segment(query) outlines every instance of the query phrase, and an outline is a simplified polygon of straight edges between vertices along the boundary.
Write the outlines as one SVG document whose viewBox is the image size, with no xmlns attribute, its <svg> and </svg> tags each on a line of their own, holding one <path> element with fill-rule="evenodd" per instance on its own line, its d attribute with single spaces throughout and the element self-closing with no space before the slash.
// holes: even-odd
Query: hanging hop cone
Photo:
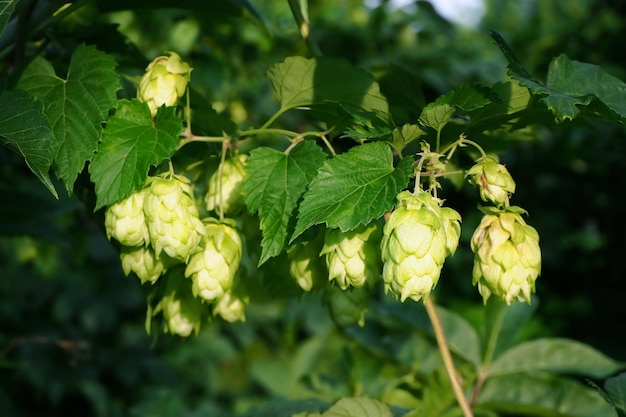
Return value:
<svg viewBox="0 0 626 417">
<path fill-rule="evenodd" d="M 242 297 L 235 295 L 229 291 L 222 296 L 214 305 L 213 313 L 215 316 L 219 316 L 226 321 L 232 323 L 240 321 L 244 323 L 246 319 L 245 314 L 245 307 L 248 302 L 247 297 Z"/>
<path fill-rule="evenodd" d="M 473 273 L 473 284 L 477 285 L 485 303 L 492 293 L 510 305 L 515 300 L 531 302 L 531 293 L 535 291 L 535 282 L 540 273 L 541 265 L 541 254 L 539 244 L 539 237 L 537 231 L 523 220 L 521 214 L 523 210 L 510 207 L 512 211 L 486 213 L 473 235 L 471 241 L 471 248 L 475 255 Z"/>
<path fill-rule="evenodd" d="M 310 241 L 301 243 L 296 243 L 287 250 L 287 256 L 289 260 L 289 267 L 290 275 L 303 290 L 308 292 L 315 288 L 321 288 L 327 281 L 328 273 L 320 257 L 320 251 L 323 242 L 319 239 L 314 239 Z"/>
<path fill-rule="evenodd" d="M 124 246 L 143 246 L 149 243 L 149 234 L 143 210 L 145 195 L 145 190 L 140 190 L 135 192 L 125 199 L 110 206 L 105 212 L 105 226 L 108 239 L 114 238 Z"/>
<path fill-rule="evenodd" d="M 162 275 L 167 271 L 167 266 L 161 257 L 157 256 L 152 248 L 143 246 L 135 247 L 122 246 L 120 255 L 123 271 L 127 277 L 133 271 L 144 285 L 147 282 L 154 284 L 158 279 Z"/>
<path fill-rule="evenodd" d="M 354 288 L 344 291 L 337 287 L 329 287 L 324 290 L 323 302 L 328 306 L 330 315 L 335 324 L 341 327 L 356 325 L 363 327 L 365 323 L 365 315 L 368 310 L 370 300 L 368 291 L 364 288 Z"/>
<path fill-rule="evenodd" d="M 173 52 L 169 52 L 169 56 L 160 56 L 156 58 L 147 66 L 146 71 L 140 81 L 137 93 L 139 99 L 147 103 L 153 117 L 157 114 L 157 109 L 163 105 L 168 106 L 172 106 L 176 105 L 185 92 L 190 76 L 191 69 L 189 65 L 181 60 L 180 56 Z"/>
<path fill-rule="evenodd" d="M 203 223 L 200 221 L 198 211 L 194 203 L 193 194 L 187 178 L 180 176 L 171 176 L 171 178 L 159 177 L 149 178 L 147 192 L 144 204 L 144 212 L 147 222 L 151 243 L 158 257 L 163 250 L 170 257 L 186 262 L 191 254 L 196 248 L 205 232 Z"/>
<path fill-rule="evenodd" d="M 499 163 L 497 157 L 491 156 L 482 157 L 467 173 L 467 177 L 470 183 L 476 185 L 479 189 L 480 196 L 483 201 L 494 204 L 499 207 L 508 206 L 509 198 L 515 191 L 516 184 L 508 171 L 504 165 Z"/>
<path fill-rule="evenodd" d="M 380 278 L 381 264 L 379 247 L 382 235 L 381 226 L 376 220 L 367 225 L 362 225 L 351 231 L 343 232 L 339 229 L 328 229 L 325 236 L 324 245 L 320 254 L 326 256 L 326 263 L 329 274 L 329 280 L 334 280 L 344 290 L 351 286 L 357 288 L 370 287 Z"/>
<path fill-rule="evenodd" d="M 197 335 L 200 329 L 203 318 L 203 314 L 206 308 L 201 301 L 193 297 L 187 282 L 179 276 L 168 276 L 165 293 L 155 310 L 155 314 L 161 311 L 165 320 L 164 327 L 165 333 L 169 333 L 176 334 L 183 337 L 188 337 L 193 331 Z"/>
<path fill-rule="evenodd" d="M 241 186 L 246 175 L 244 167 L 247 155 L 240 154 L 230 159 L 226 160 L 219 166 L 217 171 L 209 178 L 208 189 L 205 199 L 206 205 L 208 211 L 215 211 L 219 214 L 232 214 L 236 213 L 243 208 L 243 198 L 241 192 Z"/>
<path fill-rule="evenodd" d="M 441 207 L 442 201 L 425 191 L 420 191 L 416 196 L 406 190 L 397 195 L 397 205 L 384 227 L 381 248 L 383 263 L 383 276 L 386 292 L 390 292 L 403 302 L 408 298 L 418 301 L 429 294 L 438 282 L 445 258 L 456 251 L 460 235 L 460 216 L 453 208 Z"/>
<path fill-rule="evenodd" d="M 206 235 L 203 240 L 203 247 L 192 255 L 185 270 L 185 276 L 191 278 L 193 295 L 208 301 L 213 301 L 221 297 L 231 289 L 242 255 L 242 242 L 236 229 L 226 224 L 208 223 L 205 227 Z"/>
</svg>

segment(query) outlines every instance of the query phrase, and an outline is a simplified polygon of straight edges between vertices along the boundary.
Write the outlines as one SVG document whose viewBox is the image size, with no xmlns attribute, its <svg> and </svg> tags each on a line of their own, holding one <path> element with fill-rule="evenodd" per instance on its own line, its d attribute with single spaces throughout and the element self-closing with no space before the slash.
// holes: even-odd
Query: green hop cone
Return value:
<svg viewBox="0 0 626 417">
<path fill-rule="evenodd" d="M 215 211 L 219 214 L 234 214 L 243 208 L 243 198 L 241 192 L 241 185 L 246 175 L 244 167 L 247 155 L 240 154 L 230 159 L 226 160 L 219 166 L 217 171 L 209 178 L 208 189 L 205 199 L 206 205 L 208 211 Z"/>
<path fill-rule="evenodd" d="M 508 171 L 504 165 L 499 163 L 497 157 L 491 156 L 486 156 L 477 161 L 477 163 L 468 170 L 467 175 L 469 182 L 477 186 L 479 189 L 480 196 L 483 201 L 494 204 L 499 207 L 508 206 L 509 198 L 515 191 L 516 184 Z"/>
<path fill-rule="evenodd" d="M 380 278 L 381 263 L 379 248 L 382 235 L 381 227 L 377 220 L 367 225 L 361 225 L 351 231 L 343 232 L 339 229 L 327 229 L 324 241 L 324 245 L 319 255 L 325 255 L 329 274 L 329 280 L 334 280 L 344 290 L 351 286 L 357 288 L 370 287 Z"/>
<path fill-rule="evenodd" d="M 127 277 L 133 271 L 141 281 L 142 284 L 149 282 L 153 284 L 157 281 L 157 279 L 167 271 L 167 266 L 161 257 L 157 256 L 152 248 L 142 246 L 136 247 L 122 246 L 120 255 L 123 271 Z"/>
<path fill-rule="evenodd" d="M 171 178 L 159 177 L 149 178 L 147 192 L 144 204 L 144 213 L 146 217 L 151 244 L 159 256 L 163 250 L 170 257 L 186 262 L 189 258 L 190 254 L 195 251 L 205 232 L 204 226 L 199 217 L 198 211 L 194 203 L 193 192 L 189 184 L 189 180 L 184 177 L 171 176 Z"/>
<path fill-rule="evenodd" d="M 398 203 L 384 227 L 381 248 L 382 259 L 384 263 L 383 274 L 386 292 L 390 292 L 403 302 L 408 298 L 418 301 L 423 297 L 428 296 L 437 283 L 446 257 L 453 254 L 457 248 L 460 235 L 460 216 L 454 209 L 441 207 L 442 201 L 425 191 L 421 191 L 416 195 L 404 190 L 397 197 Z"/>
<path fill-rule="evenodd" d="M 242 242 L 236 229 L 226 224 L 207 223 L 205 227 L 206 234 L 203 240 L 203 247 L 192 255 L 185 270 L 185 276 L 191 278 L 193 295 L 208 301 L 213 301 L 221 297 L 231 289 L 242 255 Z"/>
<path fill-rule="evenodd" d="M 512 207 L 508 211 L 485 215 L 473 235 L 471 241 L 471 248 L 475 255 L 473 273 L 473 284 L 477 285 L 485 303 L 492 293 L 510 305 L 515 300 L 531 302 L 531 293 L 535 291 L 535 282 L 540 273 L 541 265 L 541 253 L 539 245 L 539 237 L 537 231 L 525 222 L 521 216 L 522 210 Z"/>
<path fill-rule="evenodd" d="M 325 290 L 323 298 L 323 302 L 328 306 L 330 315 L 333 321 L 340 327 L 345 327 L 355 325 L 363 327 L 365 323 L 365 315 L 368 309 L 370 299 L 368 290 L 361 288 L 353 288 L 346 291 L 342 290 L 338 287 L 332 287 L 328 286 Z"/>
<path fill-rule="evenodd" d="M 105 226 L 108 239 L 114 238 L 124 246 L 143 246 L 149 243 L 149 233 L 145 218 L 143 209 L 145 196 L 145 190 L 135 192 L 125 199 L 110 206 L 105 212 Z"/>
<path fill-rule="evenodd" d="M 187 337 L 193 332 L 197 335 L 200 329 L 206 307 L 202 302 L 193 296 L 186 280 L 177 273 L 167 277 L 164 295 L 158 305 L 155 309 L 154 314 L 161 311 L 165 320 L 164 327 L 165 332 L 180 335 L 178 336 Z"/>
<path fill-rule="evenodd" d="M 287 256 L 289 260 L 289 267 L 290 275 L 303 290 L 308 292 L 314 289 L 322 287 L 327 281 L 328 273 L 320 257 L 320 250 L 323 243 L 321 239 L 314 239 L 308 242 L 296 243 L 287 250 Z"/>
<path fill-rule="evenodd" d="M 244 323 L 246 319 L 245 314 L 245 307 L 248 303 L 247 297 L 243 297 L 236 295 L 229 291 L 225 293 L 222 297 L 220 297 L 214 305 L 213 313 L 215 316 L 219 316 L 226 321 L 232 323 L 240 321 Z"/>
<path fill-rule="evenodd" d="M 175 106 L 185 92 L 190 76 L 191 69 L 189 65 L 181 60 L 180 56 L 173 52 L 169 52 L 169 56 L 160 56 L 154 59 L 148 66 L 145 73 L 140 81 L 137 93 L 139 99 L 147 103 L 153 117 L 157 114 L 157 109 L 163 105 L 168 106 Z"/>
</svg>

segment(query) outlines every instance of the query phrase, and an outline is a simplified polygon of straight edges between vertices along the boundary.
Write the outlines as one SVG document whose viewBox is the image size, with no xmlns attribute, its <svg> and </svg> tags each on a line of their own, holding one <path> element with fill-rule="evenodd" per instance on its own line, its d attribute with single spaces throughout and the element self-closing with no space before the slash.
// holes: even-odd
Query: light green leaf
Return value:
<svg viewBox="0 0 626 417">
<path fill-rule="evenodd" d="M 171 157 L 177 148 L 179 141 L 179 134 L 182 128 L 182 120 L 175 115 L 174 107 L 166 107 L 159 109 L 155 119 L 152 119 L 148 106 L 143 102 L 133 99 L 119 101 L 114 115 L 109 120 L 97 153 L 89 168 L 92 180 L 95 184 L 97 200 L 95 209 L 112 204 L 128 196 L 135 190 L 142 186 L 147 176 L 150 166 L 156 166 L 166 159 Z"/>
<path fill-rule="evenodd" d="M 281 252 L 285 246 L 290 230 L 295 209 L 299 200 L 307 186 L 326 157 L 321 148 L 310 141 L 305 141 L 298 145 L 288 154 L 266 147 L 261 147 L 252 151 L 246 162 L 246 169 L 247 175 L 244 181 L 242 189 L 247 207 L 252 213 L 258 211 L 260 219 L 262 235 L 262 253 L 259 261 L 259 265 Z"/>
<path fill-rule="evenodd" d="M 420 126 L 416 124 L 406 124 L 399 128 L 395 128 L 392 133 L 392 138 L 391 145 L 396 151 L 400 153 L 408 144 L 426 134 L 425 130 L 422 130 Z"/>
<path fill-rule="evenodd" d="M 389 407 L 385 404 L 373 399 L 365 397 L 355 397 L 351 398 L 342 398 L 323 414 L 323 417 L 394 417 Z"/>
<path fill-rule="evenodd" d="M 481 347 L 479 335 L 476 331 L 464 318 L 450 310 L 437 306 L 436 309 L 441 321 L 443 329 L 449 344 L 450 350 L 460 357 L 465 359 L 474 365 L 475 369 L 478 370 L 481 364 Z M 429 328 L 429 332 L 434 336 L 434 334 Z"/>
<path fill-rule="evenodd" d="M 55 170 L 58 177 L 62 179 L 67 191 L 71 194 L 75 180 L 87 161 L 92 160 L 102 133 L 102 125 L 116 99 L 116 93 L 120 86 L 119 76 L 115 70 L 116 63 L 110 56 L 91 47 L 81 45 L 76 50 L 71 59 L 66 80 L 57 77 L 51 63 L 40 57 L 36 58 L 25 70 L 17 86 L 28 92 L 44 103 L 44 110 L 56 139 L 56 146 L 53 157 Z"/>
<path fill-rule="evenodd" d="M 343 231 L 351 230 L 361 224 L 366 224 L 382 215 L 394 205 L 396 195 L 406 187 L 413 169 L 413 159 L 409 157 L 405 158 L 394 169 L 392 152 L 388 144 L 381 142 L 375 142 L 354 147 L 346 153 L 338 155 L 324 163 L 311 183 L 308 190 L 305 194 L 299 210 L 298 219 L 291 241 L 313 225 L 324 223 L 331 228 L 339 228 Z"/>
<path fill-rule="evenodd" d="M 47 120 L 43 113 L 43 105 L 25 92 L 18 90 L 5 92 L 0 97 L 0 142 L 4 143 L 23 156 L 28 166 L 54 196 L 58 198 L 57 192 L 49 176 L 49 170 L 52 164 L 52 154 L 55 142 Z"/>
<path fill-rule="evenodd" d="M 0 0 L 0 39 L 12 14 L 20 0 Z"/>
<path fill-rule="evenodd" d="M 513 375 L 504 375 L 492 378 L 488 378 L 478 398 L 477 405 L 497 411 L 511 413 L 515 415 L 531 415 L 551 417 L 588 417 L 611 416 L 615 415 L 610 405 L 596 392 L 574 381 L 547 374 L 517 374 Z"/>
<path fill-rule="evenodd" d="M 389 111 L 387 101 L 380 92 L 379 87 L 370 74 L 363 70 L 354 68 L 345 60 L 326 58 L 316 58 L 306 59 L 302 57 L 289 57 L 284 61 L 274 65 L 269 69 L 268 74 L 277 97 L 281 104 L 281 112 L 290 109 L 328 103 L 338 103 L 344 107 L 356 110 L 361 109 L 385 115 L 389 121 Z"/>
<path fill-rule="evenodd" d="M 519 344 L 505 352 L 494 361 L 489 369 L 491 376 L 537 371 L 558 372 L 600 378 L 604 378 L 620 369 L 624 369 L 626 364 L 615 361 L 589 346 L 577 341 L 561 338 L 543 338 Z"/>
</svg>

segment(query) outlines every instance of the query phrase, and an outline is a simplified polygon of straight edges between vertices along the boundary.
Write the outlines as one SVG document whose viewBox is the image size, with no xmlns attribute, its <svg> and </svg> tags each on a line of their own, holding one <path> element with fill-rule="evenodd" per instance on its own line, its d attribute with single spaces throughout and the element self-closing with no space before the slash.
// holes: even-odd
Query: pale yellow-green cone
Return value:
<svg viewBox="0 0 626 417">
<path fill-rule="evenodd" d="M 471 248 L 475 255 L 473 273 L 473 284 L 477 285 L 485 303 L 492 293 L 510 305 L 515 300 L 531 302 L 531 295 L 535 290 L 535 282 L 540 273 L 541 265 L 541 253 L 539 245 L 539 237 L 537 231 L 523 220 L 521 213 L 507 211 L 499 213 L 486 214 L 472 236 L 471 243 Z"/>
<path fill-rule="evenodd" d="M 314 239 L 308 242 L 296 243 L 287 250 L 287 256 L 289 260 L 289 267 L 290 275 L 303 290 L 308 292 L 313 289 L 322 287 L 328 281 L 328 272 L 320 256 L 323 241 L 320 239 Z"/>
<path fill-rule="evenodd" d="M 476 185 L 479 189 L 481 199 L 486 202 L 492 203 L 499 207 L 508 206 L 508 202 L 510 197 L 515 191 L 516 184 L 505 166 L 499 163 L 497 157 L 493 156 L 487 156 L 482 158 L 473 166 L 468 171 L 466 175 L 470 183 Z"/>
<path fill-rule="evenodd" d="M 186 262 L 191 254 L 196 250 L 205 232 L 204 226 L 200 219 L 193 197 L 193 192 L 189 184 L 189 180 L 184 177 L 172 176 L 171 178 L 159 177 L 149 178 L 147 192 L 144 204 L 144 213 L 147 221 L 151 244 L 159 256 L 163 250 L 170 257 Z"/>
<path fill-rule="evenodd" d="M 213 313 L 215 316 L 219 316 L 226 321 L 232 323 L 240 321 L 245 322 L 246 321 L 245 312 L 245 308 L 248 303 L 247 297 L 238 296 L 229 291 L 223 294 L 214 305 Z"/>
<path fill-rule="evenodd" d="M 192 255 L 185 270 L 185 276 L 191 278 L 193 295 L 208 301 L 213 301 L 221 297 L 231 289 L 242 255 L 242 242 L 236 229 L 226 224 L 206 223 L 205 228 L 206 234 L 203 240 L 203 247 Z"/>
<path fill-rule="evenodd" d="M 155 313 L 161 311 L 165 320 L 164 327 L 165 332 L 175 334 L 184 337 L 188 337 L 193 332 L 197 335 L 200 329 L 204 314 L 207 308 L 201 301 L 193 297 L 189 288 L 188 283 L 182 277 L 174 276 L 166 276 L 166 282 L 165 293 L 159 304 L 155 309 Z"/>
<path fill-rule="evenodd" d="M 344 291 L 351 286 L 357 288 L 370 287 L 380 278 L 381 264 L 379 247 L 382 235 L 381 226 L 376 220 L 367 225 L 361 225 L 351 231 L 343 232 L 339 229 L 327 229 L 324 241 L 324 245 L 320 254 L 325 256 L 330 281 L 334 280 Z"/>
<path fill-rule="evenodd" d="M 369 293 L 367 289 L 363 288 L 351 288 L 347 290 L 343 290 L 338 287 L 332 286 L 327 286 L 324 291 L 323 302 L 328 306 L 330 315 L 333 321 L 339 326 L 344 327 L 355 325 L 363 327 L 365 323 L 365 314 L 367 313 L 369 305 Z"/>
<path fill-rule="evenodd" d="M 244 167 L 247 155 L 240 154 L 230 159 L 225 160 L 212 175 L 209 180 L 207 193 L 205 197 L 206 206 L 208 211 L 214 211 L 219 214 L 233 214 L 239 211 L 243 208 L 243 197 L 241 193 L 241 186 L 246 175 Z"/>
<path fill-rule="evenodd" d="M 137 93 L 139 99 L 147 103 L 153 117 L 156 115 L 158 108 L 163 105 L 168 106 L 175 106 L 184 94 L 190 77 L 191 68 L 188 64 L 181 60 L 180 56 L 173 52 L 169 52 L 169 56 L 160 56 L 154 59 L 148 66 L 145 73 L 140 81 Z"/>
<path fill-rule="evenodd" d="M 110 206 L 105 212 L 105 226 L 108 239 L 114 238 L 124 246 L 143 246 L 149 243 L 149 234 L 143 210 L 145 195 L 145 190 L 140 190 L 135 192 L 125 199 Z"/>
<path fill-rule="evenodd" d="M 385 284 L 385 291 L 390 293 L 403 302 L 408 298 L 418 301 L 429 294 L 437 284 L 446 257 L 453 254 L 457 249 L 460 233 L 460 215 L 451 208 L 441 208 L 442 201 L 425 191 L 421 191 L 416 195 L 404 190 L 397 197 L 397 205 L 384 226 L 381 247 L 381 252 L 383 263 L 383 277 Z"/>
<path fill-rule="evenodd" d="M 157 256 L 152 248 L 143 246 L 136 247 L 122 246 L 120 255 L 123 271 L 127 277 L 133 271 L 144 285 L 147 282 L 153 284 L 167 271 L 167 267 L 161 258 Z"/>
</svg>

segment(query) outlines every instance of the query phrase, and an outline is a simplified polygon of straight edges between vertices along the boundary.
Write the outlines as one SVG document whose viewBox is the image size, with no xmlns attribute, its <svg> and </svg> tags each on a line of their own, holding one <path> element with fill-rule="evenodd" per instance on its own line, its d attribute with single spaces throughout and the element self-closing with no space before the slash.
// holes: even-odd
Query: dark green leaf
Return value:
<svg viewBox="0 0 626 417">
<path fill-rule="evenodd" d="M 438 131 L 442 129 L 459 110 L 465 112 L 473 111 L 486 106 L 492 102 L 487 96 L 488 90 L 479 86 L 464 85 L 458 89 L 437 98 L 434 102 L 427 105 L 423 110 L 418 120 L 422 125 L 430 127 Z"/>
<path fill-rule="evenodd" d="M 294 212 L 298 202 L 306 188 L 325 158 L 323 151 L 311 141 L 305 141 L 298 145 L 288 154 L 266 147 L 261 147 L 252 151 L 246 163 L 247 176 L 242 189 L 248 209 L 252 212 L 258 211 L 263 238 L 261 244 L 263 250 L 258 264 L 264 263 L 268 259 L 279 254 L 285 246 Z"/>
<path fill-rule="evenodd" d="M 515 375 L 505 375 L 487 379 L 487 380 L 476 403 L 484 408 L 490 408 L 496 411 L 507 412 L 517 415 L 531 415 L 551 417 L 589 417 L 610 416 L 614 415 L 612 408 L 598 393 L 574 381 L 546 374 L 517 374 Z"/>
<path fill-rule="evenodd" d="M 87 161 L 92 159 L 102 135 L 102 124 L 108 116 L 108 112 L 115 103 L 117 91 L 120 87 L 119 76 L 115 70 L 116 64 L 110 56 L 91 47 L 80 45 L 72 56 L 66 80 L 57 77 L 51 64 L 41 57 L 36 58 L 25 70 L 19 82 L 18 87 L 25 90 L 43 102 L 45 112 L 57 142 L 54 151 L 54 166 L 58 177 L 62 179 L 67 190 L 71 194 L 75 180 Z"/>
<path fill-rule="evenodd" d="M 0 96 L 0 141 L 7 144 L 24 157 L 26 163 L 33 172 L 56 198 L 59 197 L 49 176 L 49 170 L 52 164 L 53 149 L 55 145 L 55 140 L 43 111 L 43 105 L 25 92 L 17 90 L 6 92 Z"/>
<path fill-rule="evenodd" d="M 560 338 L 544 338 L 519 344 L 505 352 L 494 361 L 489 369 L 491 376 L 534 371 L 541 371 L 567 373 L 599 378 L 603 378 L 625 367 L 625 364 L 613 360 L 600 352 L 585 344 L 572 340 Z"/>
<path fill-rule="evenodd" d="M 147 176 L 150 166 L 156 166 L 173 155 L 179 142 L 179 134 L 182 128 L 182 120 L 175 115 L 174 107 L 166 107 L 159 109 L 154 121 L 152 118 L 148 106 L 143 102 L 133 99 L 119 101 L 114 115 L 109 120 L 97 153 L 89 169 L 95 188 L 97 199 L 96 210 L 102 207 L 116 202 L 126 197 L 143 184 Z"/>
<path fill-rule="evenodd" d="M 5 28 L 16 6 L 20 0 L 0 0 L 0 38 L 1 38 Z"/>
<path fill-rule="evenodd" d="M 391 148 L 384 142 L 375 142 L 354 147 L 346 153 L 339 155 L 324 163 L 311 183 L 300 206 L 295 232 L 292 237 L 292 241 L 311 226 L 324 223 L 331 228 L 339 228 L 343 231 L 351 230 L 361 224 L 366 224 L 384 214 L 384 212 L 392 208 L 397 194 L 406 187 L 413 169 L 413 159 L 408 157 L 402 160 L 394 170 Z"/>
<path fill-rule="evenodd" d="M 613 406 L 614 407 L 622 411 L 626 411 L 626 373 L 622 373 L 614 377 L 610 378 L 605 381 L 604 388 L 610 399 Z"/>
</svg>

